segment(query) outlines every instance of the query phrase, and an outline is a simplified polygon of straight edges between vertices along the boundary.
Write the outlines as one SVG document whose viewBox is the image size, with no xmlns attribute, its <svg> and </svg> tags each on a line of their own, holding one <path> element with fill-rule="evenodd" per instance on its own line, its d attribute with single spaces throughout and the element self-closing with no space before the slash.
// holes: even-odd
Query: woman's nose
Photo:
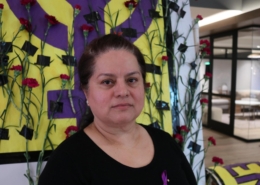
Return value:
<svg viewBox="0 0 260 185">
<path fill-rule="evenodd" d="M 115 96 L 118 97 L 125 97 L 129 95 L 129 91 L 128 87 L 129 88 L 126 82 L 124 81 L 117 81 L 116 85 L 114 87 Z"/>
</svg>

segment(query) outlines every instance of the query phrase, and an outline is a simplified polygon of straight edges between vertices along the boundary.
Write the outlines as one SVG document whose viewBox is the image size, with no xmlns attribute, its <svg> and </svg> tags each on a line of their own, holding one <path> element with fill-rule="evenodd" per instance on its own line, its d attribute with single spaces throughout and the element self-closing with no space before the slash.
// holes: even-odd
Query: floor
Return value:
<svg viewBox="0 0 260 185">
<path fill-rule="evenodd" d="M 224 165 L 227 164 L 241 163 L 245 162 L 260 161 L 260 142 L 254 142 L 248 143 L 220 133 L 204 127 L 203 128 L 204 147 L 208 145 L 208 139 L 211 135 L 212 136 L 216 139 L 216 146 L 210 146 L 206 154 L 205 163 L 205 167 L 213 166 L 212 159 L 213 156 L 216 156 L 222 158 L 224 162 Z"/>
</svg>

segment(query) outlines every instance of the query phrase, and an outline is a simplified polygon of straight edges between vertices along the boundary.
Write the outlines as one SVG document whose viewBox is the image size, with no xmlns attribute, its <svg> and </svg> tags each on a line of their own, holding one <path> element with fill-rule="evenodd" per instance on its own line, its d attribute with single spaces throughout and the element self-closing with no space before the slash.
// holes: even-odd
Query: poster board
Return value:
<svg viewBox="0 0 260 185">
<path fill-rule="evenodd" d="M 136 122 L 148 125 L 154 124 L 172 134 L 172 121 L 169 105 L 170 98 L 169 91 L 169 79 L 167 63 L 162 66 L 162 56 L 166 55 L 165 49 L 164 34 L 163 10 L 161 1 L 139 1 L 139 5 L 130 11 L 123 0 L 100 1 L 59 0 L 55 1 L 47 0 L 39 0 L 29 8 L 14 0 L 4 0 L 1 18 L 1 42 L 2 46 L 0 74 L 2 82 L 0 94 L 0 125 L 2 137 L 8 129 L 7 137 L 0 139 L 0 164 L 25 161 L 24 153 L 28 152 L 31 161 L 37 160 L 40 151 L 50 151 L 58 146 L 66 137 L 64 131 L 71 125 L 78 126 L 85 111 L 85 98 L 80 88 L 77 72 L 77 63 L 86 44 L 98 36 L 110 33 L 121 34 L 139 47 L 145 58 L 146 62 L 151 70 L 147 74 L 147 82 L 151 84 L 150 95 L 146 97 L 145 107 Z M 22 81 L 26 78 L 35 78 L 40 85 L 30 90 L 23 87 Z M 26 29 L 21 30 L 21 18 L 31 20 L 31 36 Z M 50 27 L 46 36 L 46 31 L 49 26 L 45 14 L 55 16 L 59 23 Z M 81 28 L 84 23 L 95 29 L 85 37 Z M 66 74 L 70 76 L 70 80 L 61 91 L 62 82 L 60 74 Z M 24 68 L 20 75 L 15 78 L 14 70 L 9 70 L 14 66 L 20 65 Z M 52 112 L 53 105 L 60 96 L 61 110 Z M 23 126 L 28 126 L 32 131 L 31 139 L 26 138 Z M 81 9 L 78 15 L 74 18 L 75 8 L 79 4 Z M 64 61 L 64 57 L 72 57 L 73 64 Z M 48 60 L 47 64 L 42 65 L 41 56 Z M 9 57 L 8 62 L 4 63 L 5 56 Z M 48 134 L 46 139 L 46 130 L 49 130 Z"/>
</svg>

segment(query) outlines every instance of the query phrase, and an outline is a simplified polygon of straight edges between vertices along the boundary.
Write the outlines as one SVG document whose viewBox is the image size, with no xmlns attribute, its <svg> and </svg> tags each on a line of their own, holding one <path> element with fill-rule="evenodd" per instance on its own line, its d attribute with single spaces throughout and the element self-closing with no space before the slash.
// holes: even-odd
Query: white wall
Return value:
<svg viewBox="0 0 260 185">
<path fill-rule="evenodd" d="M 27 185 L 29 184 L 26 177 L 24 175 L 26 172 L 27 168 L 26 163 L 21 163 L 17 164 L 12 164 L 0 165 L 0 184 L 3 185 Z M 32 177 L 35 177 L 36 171 L 36 167 L 37 163 L 35 162 L 30 162 L 30 167 L 31 171 L 30 172 L 32 175 Z M 46 162 L 43 162 L 43 167 L 45 166 Z"/>
</svg>

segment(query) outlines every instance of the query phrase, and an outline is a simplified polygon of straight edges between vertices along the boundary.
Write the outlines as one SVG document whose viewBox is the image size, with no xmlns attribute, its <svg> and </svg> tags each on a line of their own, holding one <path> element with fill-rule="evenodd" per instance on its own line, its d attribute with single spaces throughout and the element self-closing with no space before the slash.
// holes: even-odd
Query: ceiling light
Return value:
<svg viewBox="0 0 260 185">
<path fill-rule="evenodd" d="M 200 27 L 216 22 L 232 17 L 243 13 L 242 11 L 238 10 L 226 10 L 228 11 L 223 11 L 219 13 L 213 15 L 205 18 L 203 20 L 199 21 L 199 25 Z"/>
</svg>

